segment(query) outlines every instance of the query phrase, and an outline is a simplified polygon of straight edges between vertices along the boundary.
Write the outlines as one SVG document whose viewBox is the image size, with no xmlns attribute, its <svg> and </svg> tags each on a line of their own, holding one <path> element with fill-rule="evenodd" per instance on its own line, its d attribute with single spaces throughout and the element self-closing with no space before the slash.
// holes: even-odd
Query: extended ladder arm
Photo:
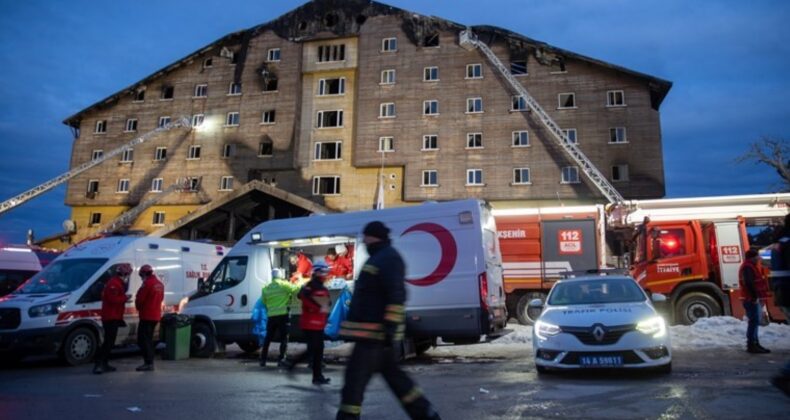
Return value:
<svg viewBox="0 0 790 420">
<path fill-rule="evenodd" d="M 460 33 L 460 46 L 469 50 L 477 48 L 482 52 L 505 79 L 513 90 L 524 99 L 526 103 L 548 130 L 557 143 L 582 170 L 588 178 L 608 200 L 612 204 L 622 203 L 624 199 L 592 162 L 575 144 L 570 142 L 565 133 L 528 92 L 523 86 L 510 72 L 488 46 L 468 29 Z"/>
<path fill-rule="evenodd" d="M 182 117 L 182 118 L 155 129 L 142 135 L 115 149 L 105 154 L 100 158 L 82 164 L 73 169 L 18 195 L 0 203 L 0 214 L 4 213 L 48 191 L 89 169 L 100 164 L 109 159 L 120 154 L 126 150 L 145 142 L 160 133 L 175 128 L 184 127 L 191 128 L 191 123 L 189 117 Z"/>
</svg>

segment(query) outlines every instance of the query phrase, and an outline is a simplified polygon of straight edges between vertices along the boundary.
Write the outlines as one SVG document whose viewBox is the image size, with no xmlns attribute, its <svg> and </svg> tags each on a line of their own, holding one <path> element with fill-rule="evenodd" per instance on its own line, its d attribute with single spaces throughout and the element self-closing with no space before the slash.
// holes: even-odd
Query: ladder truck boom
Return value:
<svg viewBox="0 0 790 420">
<path fill-rule="evenodd" d="M 101 157 L 82 164 L 75 168 L 18 195 L 0 203 L 0 215 L 50 190 L 74 177 L 135 146 L 143 143 L 162 132 L 168 131 L 175 128 L 184 127 L 191 128 L 191 123 L 189 117 L 183 117 L 163 126 L 159 127 L 140 136 L 119 147 L 108 152 Z"/>
<path fill-rule="evenodd" d="M 554 120 L 550 117 L 514 76 L 510 72 L 488 46 L 477 38 L 470 28 L 461 32 L 459 42 L 460 46 L 468 50 L 479 49 L 488 59 L 509 84 L 511 88 L 523 98 L 530 109 L 540 120 L 548 130 L 555 141 L 582 170 L 588 178 L 606 198 L 612 204 L 619 204 L 624 202 L 624 198 L 580 149 L 577 145 L 570 142 L 567 136 Z"/>
</svg>

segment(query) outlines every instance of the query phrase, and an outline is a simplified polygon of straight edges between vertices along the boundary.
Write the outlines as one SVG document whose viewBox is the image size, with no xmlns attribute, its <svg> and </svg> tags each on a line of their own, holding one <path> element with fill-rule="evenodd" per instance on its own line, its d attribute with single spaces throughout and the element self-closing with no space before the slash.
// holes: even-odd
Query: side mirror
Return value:
<svg viewBox="0 0 790 420">
<path fill-rule="evenodd" d="M 659 293 L 652 293 L 651 296 L 651 300 L 655 303 L 659 303 L 668 301 L 666 295 Z"/>
<path fill-rule="evenodd" d="M 542 308 L 543 306 L 543 301 L 540 299 L 539 299 L 535 298 L 537 299 L 533 299 L 528 303 L 528 307 L 533 308 Z"/>
</svg>

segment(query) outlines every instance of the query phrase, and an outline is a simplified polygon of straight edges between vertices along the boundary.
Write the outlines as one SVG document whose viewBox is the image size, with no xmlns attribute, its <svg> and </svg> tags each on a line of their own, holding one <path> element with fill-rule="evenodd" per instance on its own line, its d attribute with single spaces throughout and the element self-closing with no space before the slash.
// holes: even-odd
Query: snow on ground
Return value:
<svg viewBox="0 0 790 420">
<path fill-rule="evenodd" d="M 670 327 L 672 346 L 674 350 L 689 350 L 729 347 L 745 349 L 747 322 L 728 316 L 719 317 L 703 318 L 690 326 L 679 325 Z M 761 345 L 771 349 L 790 349 L 790 325 L 772 323 L 766 326 L 760 326 L 758 332 Z"/>
</svg>

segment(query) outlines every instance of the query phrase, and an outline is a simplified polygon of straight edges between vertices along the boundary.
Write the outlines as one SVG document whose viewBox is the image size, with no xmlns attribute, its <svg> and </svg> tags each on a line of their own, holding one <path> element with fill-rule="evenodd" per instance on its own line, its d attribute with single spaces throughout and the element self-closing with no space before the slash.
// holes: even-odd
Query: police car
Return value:
<svg viewBox="0 0 790 420">
<path fill-rule="evenodd" d="M 623 275 L 585 275 L 561 280 L 555 283 L 548 295 L 545 303 L 538 299 L 531 301 L 530 306 L 543 311 L 533 327 L 533 348 L 537 373 L 544 373 L 548 369 L 626 368 L 652 368 L 668 374 L 671 370 L 671 344 L 665 320 L 658 314 L 651 301 L 659 302 L 667 300 L 663 295 L 654 294 L 650 298 L 633 278 Z"/>
</svg>

